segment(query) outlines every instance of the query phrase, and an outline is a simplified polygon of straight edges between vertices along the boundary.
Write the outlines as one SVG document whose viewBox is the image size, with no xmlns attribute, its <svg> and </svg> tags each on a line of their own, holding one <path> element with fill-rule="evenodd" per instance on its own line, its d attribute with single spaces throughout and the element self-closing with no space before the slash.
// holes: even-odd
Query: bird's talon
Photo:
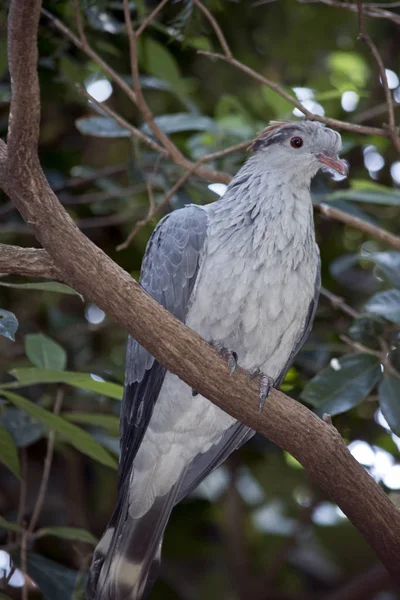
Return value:
<svg viewBox="0 0 400 600">
<path fill-rule="evenodd" d="M 259 412 L 261 412 L 264 406 L 266 400 L 271 390 L 274 386 L 275 382 L 273 378 L 269 376 L 264 374 L 258 367 L 249 375 L 249 380 L 251 381 L 258 377 L 259 379 L 259 397 L 260 401 L 259 406 Z"/>
<path fill-rule="evenodd" d="M 211 341 L 210 344 L 220 355 L 227 363 L 230 370 L 230 375 L 233 375 L 236 369 L 238 362 L 238 357 L 237 353 L 230 349 L 217 342 Z"/>
<path fill-rule="evenodd" d="M 199 393 L 198 391 L 192 388 L 192 397 L 194 397 L 198 395 Z"/>
</svg>

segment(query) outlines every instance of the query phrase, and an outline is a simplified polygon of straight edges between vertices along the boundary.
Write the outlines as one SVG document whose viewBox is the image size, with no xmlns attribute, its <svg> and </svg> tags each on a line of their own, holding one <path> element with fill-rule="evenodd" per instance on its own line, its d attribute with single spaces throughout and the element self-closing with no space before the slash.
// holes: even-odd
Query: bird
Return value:
<svg viewBox="0 0 400 600">
<path fill-rule="evenodd" d="M 249 148 L 251 155 L 231 180 L 221 198 L 205 206 L 189 204 L 168 214 L 160 220 L 148 242 L 142 264 L 140 282 L 143 289 L 176 317 L 198 333 L 226 358 L 233 372 L 237 363 L 260 380 L 260 410 L 272 386 L 278 388 L 298 352 L 310 333 L 318 301 L 320 286 L 320 258 L 315 238 L 310 182 L 320 169 L 330 169 L 344 176 L 348 165 L 339 158 L 341 138 L 339 133 L 315 121 L 281 121 L 270 123 L 255 139 Z M 172 509 L 232 453 L 256 433 L 216 406 L 158 363 L 149 352 L 130 337 L 127 345 L 124 393 L 121 411 L 121 436 L 117 504 L 108 526 L 95 550 L 89 574 L 87 590 L 88 600 L 141 600 L 147 597 L 158 574 L 163 536 Z"/>
</svg>

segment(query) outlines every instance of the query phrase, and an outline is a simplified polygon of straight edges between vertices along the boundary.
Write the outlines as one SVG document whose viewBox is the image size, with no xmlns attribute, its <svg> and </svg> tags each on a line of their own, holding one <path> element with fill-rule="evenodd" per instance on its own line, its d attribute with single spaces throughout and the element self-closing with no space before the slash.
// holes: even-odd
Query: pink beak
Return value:
<svg viewBox="0 0 400 600">
<path fill-rule="evenodd" d="M 349 170 L 347 164 L 342 160 L 337 157 L 335 158 L 330 157 L 320 152 L 317 156 L 319 162 L 340 174 L 340 175 L 347 176 Z"/>
</svg>

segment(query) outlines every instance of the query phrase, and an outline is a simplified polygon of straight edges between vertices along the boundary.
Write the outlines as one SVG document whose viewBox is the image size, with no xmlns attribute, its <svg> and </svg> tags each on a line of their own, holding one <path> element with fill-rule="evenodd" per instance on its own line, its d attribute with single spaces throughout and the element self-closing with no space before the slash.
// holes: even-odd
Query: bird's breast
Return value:
<svg viewBox="0 0 400 600">
<path fill-rule="evenodd" d="M 247 245 L 228 244 L 216 251 L 207 253 L 202 265 L 186 323 L 205 339 L 221 342 L 238 354 L 239 364 L 249 370 L 259 368 L 276 379 L 284 367 L 304 327 L 314 292 L 318 266 L 318 252 L 314 239 L 314 233 L 310 229 L 310 235 L 303 243 L 285 244 L 279 238 L 271 245 L 261 243 L 255 248 L 248 241 Z"/>
</svg>

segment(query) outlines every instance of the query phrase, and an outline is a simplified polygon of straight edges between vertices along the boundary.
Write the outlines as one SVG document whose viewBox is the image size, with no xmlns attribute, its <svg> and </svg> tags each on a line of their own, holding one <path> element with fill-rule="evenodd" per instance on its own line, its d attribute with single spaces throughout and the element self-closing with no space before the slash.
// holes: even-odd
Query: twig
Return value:
<svg viewBox="0 0 400 600">
<path fill-rule="evenodd" d="M 27 531 L 28 536 L 32 535 L 36 527 L 38 521 L 45 497 L 53 458 L 55 435 L 55 431 L 50 429 L 48 436 L 47 448 L 44 465 L 41 482 L 35 505 Z M 57 390 L 53 411 L 54 415 L 59 415 L 63 401 L 64 393 L 63 389 L 60 386 Z"/>
<path fill-rule="evenodd" d="M 361 315 L 357 311 L 344 302 L 343 298 L 331 292 L 327 289 L 322 286 L 320 292 L 322 296 L 329 300 L 334 309 L 339 310 L 351 317 L 355 319 Z"/>
<path fill-rule="evenodd" d="M 130 15 L 129 0 L 123 0 L 124 16 L 128 35 L 131 73 L 135 98 L 135 102 L 139 110 L 145 121 L 154 135 L 163 145 L 172 160 L 178 164 L 186 163 L 187 160 L 164 132 L 160 128 L 156 123 L 153 115 L 145 100 L 141 87 L 136 44 L 136 37 L 134 32 Z"/>
<path fill-rule="evenodd" d="M 83 23 L 79 6 L 79 0 L 73 0 L 73 4 L 75 19 L 80 39 L 83 45 L 86 47 L 88 46 L 87 39 L 85 34 L 84 27 Z"/>
<path fill-rule="evenodd" d="M 170 0 L 162 0 L 154 9 L 144 20 L 138 28 L 136 32 L 136 38 L 138 38 L 148 26 L 150 23 L 157 15 L 167 3 Z"/>
<path fill-rule="evenodd" d="M 369 48 L 377 64 L 380 76 L 381 84 L 384 90 L 386 100 L 388 116 L 388 130 L 393 144 L 398 152 L 400 152 L 400 139 L 396 132 L 393 98 L 388 85 L 388 81 L 385 68 L 381 57 L 375 44 L 365 29 L 364 16 L 364 7 L 361 0 L 356 0 L 358 9 L 359 39 L 365 43 Z"/>
<path fill-rule="evenodd" d="M 308 120 L 313 121 L 317 121 L 338 129 L 364 135 L 375 135 L 383 137 L 389 137 L 389 132 L 385 129 L 381 128 L 369 127 L 337 120 L 313 113 L 304 107 L 294 96 L 287 92 L 278 84 L 268 79 L 259 73 L 232 57 L 227 57 L 222 54 L 199 50 L 198 54 L 226 62 L 237 69 L 245 73 L 253 79 L 261 83 L 274 91 L 289 102 L 303 113 Z"/>
<path fill-rule="evenodd" d="M 76 46 L 79 48 L 96 63 L 127 96 L 133 102 L 135 102 L 135 98 L 134 93 L 128 84 L 95 52 L 87 42 L 79 39 L 65 24 L 44 8 L 41 9 L 42 14 L 46 16 L 56 28 Z"/>
<path fill-rule="evenodd" d="M 206 157 L 199 160 L 193 167 L 185 172 L 170 189 L 162 201 L 158 206 L 153 205 L 152 209 L 148 211 L 146 218 L 137 222 L 125 241 L 116 248 L 117 252 L 127 248 L 140 230 L 154 219 L 167 205 L 169 201 L 173 196 L 195 171 L 198 167 L 204 161 Z"/>
<path fill-rule="evenodd" d="M 371 17 L 377 18 L 381 18 L 390 20 L 398 25 L 400 24 L 400 16 L 395 13 L 385 10 L 379 9 L 377 4 L 364 4 L 363 7 L 365 14 Z M 350 2 L 343 2 L 340 0 L 297 0 L 300 4 L 313 3 L 321 3 L 326 5 L 332 7 L 349 10 L 356 13 L 358 10 L 357 4 Z"/>
<path fill-rule="evenodd" d="M 368 233 L 386 243 L 400 251 L 400 237 L 385 230 L 371 223 L 342 211 L 324 203 L 314 204 L 314 208 L 323 215 L 341 222 Z"/>
<path fill-rule="evenodd" d="M 86 89 L 81 86 L 77 86 L 77 88 L 81 94 L 91 101 L 91 102 L 117 122 L 122 127 L 128 130 L 134 138 L 136 137 L 145 143 L 154 150 L 166 156 L 169 153 L 161 146 L 127 121 L 107 105 L 103 103 L 98 102 Z"/>
<path fill-rule="evenodd" d="M 200 10 L 204 15 L 210 24 L 215 33 L 222 48 L 226 57 L 228 58 L 232 58 L 232 53 L 227 42 L 225 37 L 219 25 L 216 20 L 208 9 L 204 5 L 200 0 L 193 0 L 194 3 Z"/>
</svg>

